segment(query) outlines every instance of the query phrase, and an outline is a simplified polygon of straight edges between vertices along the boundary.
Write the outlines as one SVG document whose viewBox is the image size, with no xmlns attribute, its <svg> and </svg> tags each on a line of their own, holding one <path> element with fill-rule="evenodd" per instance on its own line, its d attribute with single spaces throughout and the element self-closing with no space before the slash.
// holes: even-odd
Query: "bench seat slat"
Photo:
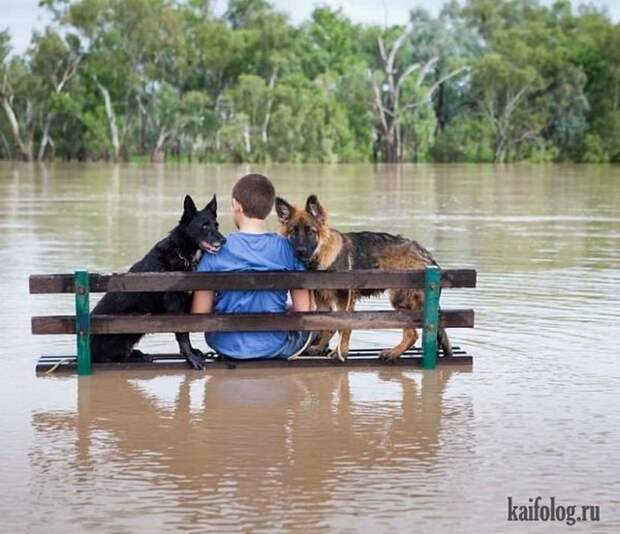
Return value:
<svg viewBox="0 0 620 534">
<path fill-rule="evenodd" d="M 376 348 L 351 348 L 347 357 L 353 360 L 371 358 L 377 358 L 379 354 L 385 348 L 380 347 Z M 39 363 L 55 364 L 59 362 L 76 363 L 76 355 L 44 354 L 39 357 Z M 185 362 L 185 359 L 178 353 L 149 353 L 149 356 L 155 361 L 181 361 Z M 412 347 L 404 352 L 401 357 L 413 356 L 414 357 L 422 357 L 422 352 L 421 347 Z M 463 356 L 467 355 L 466 351 L 459 346 L 452 346 L 454 356 Z M 302 356 L 306 360 L 322 360 L 327 358 L 327 356 Z M 205 356 L 209 362 L 215 358 L 213 353 L 207 352 Z M 129 359 L 126 363 L 141 363 L 145 360 L 137 360 Z M 439 358 L 443 357 L 443 351 L 439 348 L 438 355 Z"/>
<path fill-rule="evenodd" d="M 286 368 L 329 367 L 335 369 L 365 367 L 386 367 L 384 366 L 420 367 L 422 363 L 421 348 L 415 347 L 405 352 L 399 359 L 388 364 L 377 357 L 382 348 L 372 349 L 351 349 L 346 362 L 336 362 L 326 357 L 311 357 L 305 356 L 293 361 L 278 359 L 255 360 L 235 362 L 238 367 L 243 369 L 260 368 Z M 187 362 L 177 354 L 152 354 L 153 362 L 137 361 L 130 361 L 119 363 L 93 363 L 94 367 L 98 370 L 136 370 L 149 369 L 153 370 L 170 369 L 187 369 Z M 76 372 L 76 357 L 68 355 L 43 355 L 39 360 L 36 367 L 36 372 L 43 373 L 55 367 L 55 372 Z M 453 347 L 454 355 L 450 357 L 444 357 L 440 351 L 437 361 L 438 367 L 453 366 L 469 372 L 473 363 L 473 358 L 459 347 Z M 213 360 L 208 358 L 207 372 L 217 369 L 229 369 L 228 365 L 220 359 Z"/>
<path fill-rule="evenodd" d="M 394 311 L 322 312 L 314 312 L 275 314 L 223 314 L 133 315 L 91 315 L 91 334 L 193 332 L 295 330 L 314 331 L 340 329 L 377 329 L 400 328 L 423 325 L 421 312 L 399 310 Z M 74 315 L 61 315 L 59 316 L 36 316 L 32 318 L 32 333 L 37 335 L 60 334 L 76 334 Z M 470 309 L 440 310 L 440 324 L 444 327 L 463 327 L 470 328 L 474 326 L 474 312 Z"/>
<path fill-rule="evenodd" d="M 254 290 L 258 289 L 269 290 L 297 288 L 312 289 L 344 289 L 422 288 L 424 284 L 424 271 L 355 270 L 339 272 L 318 272 L 314 271 L 300 272 L 206 273 L 186 272 L 152 273 L 98 274 L 94 273 L 89 275 L 91 292 L 136 292 L 210 290 Z M 31 275 L 29 281 L 30 294 L 67 293 L 74 293 L 74 274 L 50 274 L 48 275 Z M 447 269 L 441 271 L 441 287 L 446 288 L 472 288 L 476 286 L 476 271 L 472 269 Z"/>
</svg>

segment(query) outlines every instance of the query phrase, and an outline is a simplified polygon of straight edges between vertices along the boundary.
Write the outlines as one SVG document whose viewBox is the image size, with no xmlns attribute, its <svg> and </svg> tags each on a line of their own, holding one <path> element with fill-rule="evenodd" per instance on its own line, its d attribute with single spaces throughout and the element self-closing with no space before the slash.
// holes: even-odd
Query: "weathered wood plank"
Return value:
<svg viewBox="0 0 620 534">
<path fill-rule="evenodd" d="M 424 270 L 406 271 L 356 270 L 339 272 L 263 272 L 241 273 L 136 273 L 114 274 L 90 274 L 90 292 L 188 291 L 193 290 L 228 290 L 232 289 L 245 290 L 267 290 L 296 288 L 315 289 L 342 289 L 423 288 Z M 30 293 L 35 294 L 58 293 L 69 293 L 74 291 L 73 274 L 51 274 L 49 275 L 31 275 L 29 281 Z M 441 287 L 446 288 L 471 288 L 476 286 L 476 271 L 472 269 L 448 269 L 441 272 Z"/>
<path fill-rule="evenodd" d="M 420 326 L 423 320 L 419 311 L 393 311 L 325 312 L 290 313 L 280 314 L 236 314 L 206 315 L 202 314 L 176 315 L 91 315 L 91 334 L 188 332 L 297 330 L 312 331 L 340 329 L 376 329 L 403 328 L 409 326 Z M 59 316 L 36 316 L 32 318 L 32 333 L 39 335 L 62 334 L 75 334 L 75 316 L 69 315 Z M 474 327 L 474 312 L 470 309 L 442 310 L 440 314 L 440 325 L 446 328 L 457 327 Z"/>
</svg>

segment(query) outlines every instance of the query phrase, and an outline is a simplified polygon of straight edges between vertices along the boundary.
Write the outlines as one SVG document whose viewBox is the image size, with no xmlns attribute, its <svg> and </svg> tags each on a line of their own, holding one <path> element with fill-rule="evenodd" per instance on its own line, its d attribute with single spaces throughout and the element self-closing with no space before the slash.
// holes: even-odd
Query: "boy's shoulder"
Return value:
<svg viewBox="0 0 620 534">
<path fill-rule="evenodd" d="M 288 248 L 292 248 L 292 246 L 290 242 L 287 238 L 280 234 L 275 232 L 271 232 L 265 235 L 267 235 L 271 239 L 276 243 L 277 243 Z"/>
<path fill-rule="evenodd" d="M 268 238 L 274 246 L 279 248 L 288 254 L 294 254 L 294 250 L 292 244 L 287 238 L 282 235 L 278 233 L 273 232 L 268 234 Z"/>
<path fill-rule="evenodd" d="M 239 232 L 233 232 L 227 236 L 227 240 L 218 254 L 213 255 L 209 254 L 203 255 L 198 267 L 198 271 L 240 269 L 261 270 L 265 268 L 272 270 L 306 270 L 295 256 L 293 248 L 289 240 L 280 234 L 273 232 L 258 234 Z"/>
</svg>

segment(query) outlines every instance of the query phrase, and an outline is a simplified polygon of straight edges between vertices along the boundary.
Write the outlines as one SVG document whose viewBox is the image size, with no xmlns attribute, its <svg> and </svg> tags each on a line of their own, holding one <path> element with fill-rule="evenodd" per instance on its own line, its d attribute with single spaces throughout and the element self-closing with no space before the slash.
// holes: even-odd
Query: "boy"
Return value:
<svg viewBox="0 0 620 534">
<path fill-rule="evenodd" d="M 232 212 L 235 225 L 239 231 L 231 234 L 218 254 L 204 254 L 197 268 L 197 272 L 256 271 L 305 271 L 304 265 L 294 256 L 294 252 L 288 240 L 278 234 L 267 231 L 266 218 L 273 208 L 275 197 L 274 185 L 265 177 L 259 174 L 249 174 L 240 179 L 235 185 L 232 192 Z M 258 358 L 288 358 L 301 350 L 308 340 L 310 333 L 301 332 L 271 331 L 267 332 L 210 332 L 206 334 L 207 344 L 219 354 L 229 358 L 243 359 Z M 196 291 L 193 298 L 192 313 L 213 313 L 286 312 L 287 291 L 254 291 Z M 310 294 L 308 290 L 294 289 L 291 293 L 294 312 L 310 311 Z"/>
</svg>

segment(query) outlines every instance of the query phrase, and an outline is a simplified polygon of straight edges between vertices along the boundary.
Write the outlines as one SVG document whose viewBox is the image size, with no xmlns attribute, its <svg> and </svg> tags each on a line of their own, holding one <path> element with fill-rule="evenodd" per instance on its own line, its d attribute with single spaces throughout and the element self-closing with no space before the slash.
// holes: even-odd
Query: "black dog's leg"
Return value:
<svg viewBox="0 0 620 534">
<path fill-rule="evenodd" d="M 180 354 L 185 357 L 188 363 L 193 369 L 202 370 L 205 368 L 204 355 L 200 350 L 192 347 L 190 339 L 189 333 L 186 332 L 182 333 L 174 333 L 179 346 Z M 184 293 L 170 292 L 164 294 L 164 305 L 168 313 L 183 313 L 187 311 L 191 297 Z"/>
<path fill-rule="evenodd" d="M 190 333 L 174 333 L 180 349 L 180 353 L 184 356 L 191 367 L 196 370 L 205 370 L 205 364 L 204 362 L 205 356 L 199 349 L 192 347 L 189 334 Z"/>
<path fill-rule="evenodd" d="M 142 334 L 111 334 L 107 335 L 93 335 L 91 338 L 91 357 L 93 362 L 124 362 L 131 357 L 133 348 L 143 336 Z"/>
</svg>

